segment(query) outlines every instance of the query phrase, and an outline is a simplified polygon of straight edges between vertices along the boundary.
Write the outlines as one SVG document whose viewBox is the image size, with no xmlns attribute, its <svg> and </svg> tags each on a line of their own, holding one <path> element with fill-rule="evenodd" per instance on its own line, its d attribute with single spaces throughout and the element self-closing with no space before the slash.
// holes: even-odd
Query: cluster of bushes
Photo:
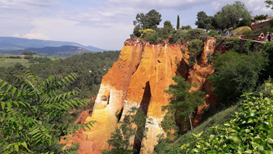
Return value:
<svg viewBox="0 0 273 154">
<path fill-rule="evenodd" d="M 235 112 L 233 119 L 225 123 L 224 126 L 216 126 L 211 128 L 212 130 L 210 135 L 206 136 L 202 136 L 203 131 L 197 134 L 193 134 L 194 141 L 182 145 L 180 152 L 185 153 L 271 153 L 273 150 L 273 117 L 272 119 L 273 111 L 273 95 L 272 91 L 273 85 L 270 80 L 269 82 L 264 83 L 262 91 L 255 93 L 244 93 L 243 99 L 239 104 L 240 112 Z"/>
<path fill-rule="evenodd" d="M 8 56 L 8 58 L 13 59 L 22 59 L 21 56 Z"/>
<path fill-rule="evenodd" d="M 136 15 L 136 21 L 134 21 L 135 29 L 134 27 L 133 34 L 131 34 L 131 38 L 136 37 L 140 37 L 142 41 L 147 41 L 153 44 L 160 43 L 164 41 L 164 40 L 168 38 L 170 43 L 172 44 L 178 42 L 182 43 L 185 42 L 195 39 L 201 39 L 206 37 L 207 36 L 206 32 L 202 29 L 192 29 L 190 25 L 184 26 L 179 27 L 179 24 L 177 26 L 177 30 L 174 29 L 172 23 L 168 20 L 164 22 L 164 24 L 163 28 L 158 28 L 157 26 L 161 21 L 161 14 L 154 10 L 152 10 L 145 14 L 141 13 Z M 177 22 L 179 23 L 179 17 L 178 15 L 178 20 Z M 149 18 L 149 22 L 145 19 Z"/>
<path fill-rule="evenodd" d="M 273 93 L 271 93 L 272 85 L 268 83 L 263 86 L 259 87 L 266 80 L 273 75 L 272 61 L 273 53 L 271 52 L 273 49 L 273 44 L 269 42 L 261 45 L 258 47 L 254 45 L 255 41 L 247 40 L 241 53 L 239 53 L 239 38 L 225 38 L 217 37 L 217 46 L 222 45 L 230 49 L 224 53 L 217 52 L 212 58 L 212 63 L 215 68 L 215 74 L 208 79 L 213 83 L 213 88 L 214 92 L 217 96 L 217 104 L 215 109 L 209 109 L 205 111 L 207 116 L 203 118 L 204 123 L 192 131 L 198 135 L 192 136 L 192 132 L 189 132 L 179 138 L 174 142 L 168 138 L 159 140 L 161 141 L 155 148 L 157 153 L 216 153 L 221 151 L 226 152 L 231 151 L 232 153 L 245 152 L 255 153 L 264 150 L 272 151 L 272 137 L 269 135 L 272 128 L 262 124 L 270 119 L 269 117 L 273 117 L 273 112 L 269 112 L 273 106 L 272 105 Z M 223 117 L 220 122 L 210 122 L 214 119 L 220 118 L 218 114 L 214 118 L 204 121 L 208 116 L 227 108 L 229 116 Z M 196 52 L 202 44 L 197 43 L 201 40 L 194 40 L 189 43 L 189 50 L 194 49 Z M 236 121 L 232 120 L 226 126 L 222 125 L 229 120 L 231 115 L 234 110 L 243 110 L 243 112 L 235 115 Z M 172 122 L 174 118 L 168 115 L 169 119 L 165 118 L 164 122 L 172 126 Z M 254 116 L 259 120 L 253 118 L 253 112 L 254 108 L 257 112 Z M 268 113 L 267 117 L 259 117 L 263 115 L 262 113 Z M 208 129 L 212 126 L 219 129 L 210 130 Z M 258 94 L 252 95 L 253 91 L 258 91 Z M 165 132 L 172 130 L 170 129 L 176 130 L 174 126 Z M 242 94 L 247 97 L 241 98 Z M 254 104 L 248 104 L 248 102 L 253 102 Z M 184 130 L 180 130 L 180 135 Z M 247 135 L 246 131 L 251 134 Z M 247 121 L 244 125 L 243 121 Z M 202 131 L 206 131 L 201 135 Z M 224 110 L 221 114 L 226 112 Z M 235 129 L 239 127 L 242 129 Z M 177 112 L 181 112 L 179 109 Z M 239 100 L 246 99 L 243 101 Z M 229 111 L 231 108 L 232 112 Z"/>
<path fill-rule="evenodd" d="M 35 58 L 32 57 L 30 58 L 29 59 L 29 63 L 45 63 L 51 61 L 51 59 L 47 57 L 33 57 Z M 24 58 L 26 59 L 26 55 Z"/>
</svg>

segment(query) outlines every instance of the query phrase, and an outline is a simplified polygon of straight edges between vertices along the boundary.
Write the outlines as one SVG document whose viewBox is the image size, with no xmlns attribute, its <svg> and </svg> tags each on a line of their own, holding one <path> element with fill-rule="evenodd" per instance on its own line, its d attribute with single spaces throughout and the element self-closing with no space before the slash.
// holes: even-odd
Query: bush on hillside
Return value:
<svg viewBox="0 0 273 154">
<path fill-rule="evenodd" d="M 235 112 L 234 118 L 225 124 L 221 127 L 217 126 L 212 128 L 212 134 L 208 137 L 203 137 L 201 132 L 197 134 L 193 134 L 195 140 L 182 145 L 180 152 L 185 153 L 272 153 L 273 149 L 273 111 L 273 93 L 272 91 L 273 87 L 273 83 L 268 82 L 264 84 L 265 91 L 270 90 L 270 95 L 264 98 L 263 93 L 252 94 L 254 93 L 245 93 L 241 96 L 243 96 L 244 100 L 240 102 L 239 106 L 242 110 L 239 112 Z"/>
<path fill-rule="evenodd" d="M 229 106 L 235 103 L 243 92 L 248 92 L 254 90 L 258 83 L 259 75 L 266 65 L 268 61 L 266 53 L 262 51 L 256 52 L 251 52 L 247 54 L 240 54 L 236 52 L 232 51 L 228 51 L 222 55 L 219 51 L 216 55 L 217 59 L 213 60 L 213 65 L 215 68 L 215 72 L 213 76 L 209 77 L 209 79 L 213 84 L 214 92 L 217 96 L 217 101 L 219 106 L 225 107 Z"/>
<path fill-rule="evenodd" d="M 158 34 L 155 30 L 149 29 L 145 29 L 147 30 L 140 30 L 141 36 L 141 40 L 149 42 L 152 44 L 160 43 L 162 40 L 158 35 Z"/>
<path fill-rule="evenodd" d="M 170 38 L 169 43 L 173 44 L 177 42 L 183 43 L 189 41 L 196 39 L 204 40 L 207 36 L 205 31 L 202 29 L 200 29 L 196 28 L 198 29 L 194 29 L 184 30 L 179 29 L 175 31 L 174 31 Z"/>
<path fill-rule="evenodd" d="M 215 37 L 213 36 L 218 36 L 219 35 L 215 30 L 211 30 L 208 34 L 210 36 Z"/>
<path fill-rule="evenodd" d="M 189 58 L 189 66 L 190 68 L 194 66 L 193 65 L 197 62 L 197 56 L 198 58 L 201 54 L 203 50 L 203 41 L 201 40 L 196 39 L 189 42 L 191 43 L 188 44 Z"/>
</svg>

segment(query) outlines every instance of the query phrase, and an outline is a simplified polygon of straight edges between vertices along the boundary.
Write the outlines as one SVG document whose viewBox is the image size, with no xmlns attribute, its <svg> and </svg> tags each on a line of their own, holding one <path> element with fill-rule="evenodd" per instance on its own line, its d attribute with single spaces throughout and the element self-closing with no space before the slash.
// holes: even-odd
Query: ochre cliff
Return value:
<svg viewBox="0 0 273 154">
<path fill-rule="evenodd" d="M 169 45 L 168 42 L 154 45 L 147 42 L 141 42 L 137 39 L 128 39 L 124 44 L 118 60 L 103 78 L 95 103 L 92 115 L 86 118 L 86 122 L 93 120 L 97 121 L 91 131 L 78 131 L 74 138 L 70 140 L 79 144 L 79 154 L 94 154 L 99 153 L 104 149 L 109 149 L 107 142 L 119 122 L 115 114 L 122 111 L 122 116 L 120 120 L 126 115 L 131 107 L 135 107 L 139 108 L 146 113 L 148 117 L 145 126 L 147 129 L 147 138 L 142 140 L 140 153 L 145 154 L 153 153 L 154 146 L 158 143 L 158 134 L 165 134 L 160 124 L 166 112 L 161 111 L 162 106 L 168 105 L 170 96 L 163 91 L 168 89 L 169 85 L 174 83 L 172 77 L 176 75 L 182 75 L 188 82 L 197 84 L 197 88 L 192 88 L 191 91 L 201 90 L 206 91 L 206 96 L 204 106 L 198 107 L 198 111 L 195 116 L 194 122 L 195 126 L 202 115 L 202 111 L 205 106 L 214 106 L 216 98 L 212 91 L 212 87 L 211 82 L 207 81 L 207 77 L 213 74 L 214 70 L 207 58 L 209 54 L 213 54 L 215 51 L 216 42 L 215 38 L 207 38 L 204 45 L 204 49 L 198 62 L 189 70 L 188 63 L 187 44 L 175 44 Z"/>
</svg>

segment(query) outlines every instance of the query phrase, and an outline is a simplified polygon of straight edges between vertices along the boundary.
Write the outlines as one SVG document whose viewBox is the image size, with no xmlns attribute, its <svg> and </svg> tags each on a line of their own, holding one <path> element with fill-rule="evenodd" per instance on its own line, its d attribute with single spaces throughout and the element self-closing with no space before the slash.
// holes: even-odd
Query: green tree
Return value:
<svg viewBox="0 0 273 154">
<path fill-rule="evenodd" d="M 201 11 L 197 13 L 197 22 L 196 20 L 195 25 L 197 25 L 197 28 L 208 29 L 212 28 L 211 27 L 211 21 L 212 23 L 211 17 L 207 15 L 204 11 Z"/>
<path fill-rule="evenodd" d="M 201 52 L 202 54 L 203 48 L 203 42 L 202 40 L 194 39 L 196 40 L 192 40 L 188 45 L 189 57 L 190 55 L 189 60 L 189 65 L 191 68 L 194 64 L 195 63 L 197 62 L 197 57 L 200 56 Z"/>
<path fill-rule="evenodd" d="M 174 29 L 173 26 L 170 21 L 166 20 L 164 23 L 164 26 L 162 32 L 163 33 L 161 37 L 163 38 L 161 39 L 165 39 L 169 37 L 171 33 Z"/>
<path fill-rule="evenodd" d="M 192 120 L 192 113 L 194 113 L 196 108 L 204 103 L 204 92 L 198 90 L 194 92 L 189 92 L 189 91 L 193 85 L 188 84 L 183 77 L 179 76 L 172 77 L 176 84 L 172 84 L 170 85 L 168 90 L 164 91 L 167 93 L 171 95 L 170 100 L 170 105 L 162 107 L 165 109 L 172 108 L 176 110 L 176 116 L 180 119 L 185 119 L 189 120 L 191 128 L 191 131 L 193 128 L 192 123 L 191 118 Z"/>
<path fill-rule="evenodd" d="M 179 148 L 179 153 L 190 153 L 194 154 L 207 153 L 258 153 L 267 154 L 272 153 L 273 149 L 272 145 L 273 143 L 273 123 L 272 119 L 273 101 L 272 81 L 264 83 L 266 84 L 262 86 L 262 91 L 257 91 L 253 93 L 245 93 L 242 95 L 242 99 L 238 104 L 239 112 L 234 112 L 232 120 L 222 119 L 225 121 L 224 125 L 216 125 L 215 127 L 211 127 L 211 131 L 205 131 L 203 134 L 203 131 L 197 134 L 193 134 L 192 142 L 187 142 Z"/>
<path fill-rule="evenodd" d="M 161 14 L 155 10 L 153 9 L 151 10 L 147 13 L 145 15 L 142 13 L 140 13 L 136 15 L 136 20 L 132 22 L 135 26 L 139 25 L 141 29 L 145 30 L 146 29 L 155 29 L 157 28 L 157 24 L 158 26 L 162 20 L 161 18 Z"/>
<path fill-rule="evenodd" d="M 61 149 L 56 146 L 61 137 L 78 128 L 73 127 L 66 121 L 61 121 L 61 119 L 66 119 L 62 116 L 67 116 L 68 112 L 74 108 L 83 105 L 84 102 L 75 97 L 80 91 L 76 89 L 70 92 L 60 93 L 60 90 L 64 88 L 70 83 L 75 80 L 76 75 L 72 74 L 65 77 L 59 76 L 52 76 L 43 81 L 33 73 L 28 72 L 21 76 L 15 76 L 16 84 L 12 85 L 5 81 L 0 79 L 0 101 L 1 105 L 0 114 L 0 146 L 1 144 L 0 152 L 8 154 L 11 153 L 44 153 L 49 152 L 60 153 Z M 90 128 L 94 122 L 92 120 L 91 122 L 80 126 L 84 129 L 84 127 Z"/>
<path fill-rule="evenodd" d="M 139 37 L 141 36 L 140 29 L 141 31 L 140 25 L 136 25 L 133 31 L 134 36 Z"/>
<path fill-rule="evenodd" d="M 257 85 L 260 73 L 265 67 L 268 61 L 266 53 L 262 51 L 252 52 L 245 54 L 240 54 L 236 52 L 232 51 L 228 51 L 222 55 L 219 51 L 216 55 L 216 59 L 212 61 L 215 68 L 215 73 L 209 79 L 213 84 L 214 92 L 217 96 L 217 99 L 219 107 L 228 107 L 236 102 L 243 92 L 248 92 L 253 90 Z"/>
<path fill-rule="evenodd" d="M 268 18 L 268 14 L 263 15 L 265 14 L 262 14 L 254 16 L 254 20 L 264 20 Z"/>
<path fill-rule="evenodd" d="M 180 18 L 178 14 L 177 17 L 177 22 L 176 29 L 178 30 L 180 27 Z"/>
<path fill-rule="evenodd" d="M 220 11 L 216 13 L 215 17 L 217 25 L 219 25 L 219 27 L 223 29 L 231 27 L 236 28 L 238 24 L 243 23 L 248 23 L 251 19 L 251 12 L 249 12 L 245 6 L 245 4 L 239 1 L 235 1 L 235 3 L 231 5 L 229 4 L 226 5 L 222 7 Z"/>
<path fill-rule="evenodd" d="M 193 28 L 189 25 L 185 26 L 182 26 L 181 29 L 184 30 L 189 30 Z"/>
<path fill-rule="evenodd" d="M 273 0 L 266 0 L 265 3 L 266 3 L 266 7 L 269 8 L 273 9 Z"/>
<path fill-rule="evenodd" d="M 22 51 L 21 55 L 35 55 L 37 53 L 25 50 L 23 51 Z"/>
<path fill-rule="evenodd" d="M 111 137 L 112 138 L 107 141 L 109 145 L 112 148 L 109 151 L 105 150 L 101 153 L 106 154 L 131 154 L 138 151 L 140 147 L 134 147 L 134 145 L 130 143 L 130 138 L 135 137 L 134 139 L 134 143 L 139 143 L 139 145 L 146 136 L 145 131 L 146 133 L 145 124 L 147 116 L 145 116 L 144 112 L 134 107 L 129 110 L 127 115 L 125 115 L 124 120 L 119 122 L 121 124 L 119 128 L 118 126 L 115 131 L 111 133 Z"/>
<path fill-rule="evenodd" d="M 198 29 L 193 29 L 185 30 L 179 29 L 173 32 L 170 38 L 169 42 L 172 44 L 177 42 L 181 42 L 181 43 L 189 41 L 196 39 L 201 39 L 205 37 L 206 37 L 206 32 L 202 29 L 200 29 L 196 28 Z"/>
<path fill-rule="evenodd" d="M 210 36 L 215 37 L 213 36 L 218 36 L 219 35 L 215 30 L 211 30 L 208 34 Z"/>
</svg>

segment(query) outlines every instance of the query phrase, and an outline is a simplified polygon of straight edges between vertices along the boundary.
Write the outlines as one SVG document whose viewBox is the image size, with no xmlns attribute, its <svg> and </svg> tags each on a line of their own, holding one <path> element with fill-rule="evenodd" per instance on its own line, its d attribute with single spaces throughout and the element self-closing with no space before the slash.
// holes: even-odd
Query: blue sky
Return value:
<svg viewBox="0 0 273 154">
<path fill-rule="evenodd" d="M 1 22 L 0 27 L 0 36 L 10 36 L 34 39 L 38 39 L 64 41 L 70 41 L 80 43 L 84 45 L 90 45 L 104 49 L 121 50 L 123 43 L 129 37 L 133 30 L 133 22 L 137 13 L 147 13 L 150 9 L 155 9 L 162 14 L 162 25 L 165 20 L 170 20 L 174 26 L 176 23 L 176 18 L 178 14 L 180 17 L 181 25 L 190 25 L 195 28 L 196 16 L 198 11 L 205 11 L 208 15 L 212 15 L 221 9 L 221 7 L 227 4 L 232 4 L 235 0 L 225 1 L 227 0 L 0 0 L 0 18 Z M 267 9 L 263 0 L 242 0 L 253 16 L 259 14 L 267 14 L 272 15 L 273 10 Z"/>
</svg>

